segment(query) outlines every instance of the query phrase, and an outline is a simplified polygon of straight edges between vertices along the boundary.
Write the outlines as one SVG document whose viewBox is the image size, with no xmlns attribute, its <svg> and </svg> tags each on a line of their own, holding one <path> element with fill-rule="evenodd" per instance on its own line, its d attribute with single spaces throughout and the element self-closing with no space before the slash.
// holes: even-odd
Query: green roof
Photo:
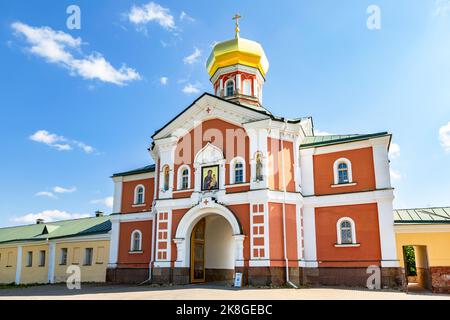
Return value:
<svg viewBox="0 0 450 320">
<path fill-rule="evenodd" d="M 435 207 L 433 208 L 425 208 L 403 209 L 398 209 L 394 210 L 394 223 L 397 224 L 450 224 L 450 207 Z"/>
<path fill-rule="evenodd" d="M 4 228 L 0 228 L 0 243 L 4 243 L 22 241 L 37 241 L 41 240 L 62 238 L 107 233 L 111 230 L 110 216 L 103 216 L 101 217 L 96 217 L 59 221 L 48 223 L 37 224 Z"/>
<path fill-rule="evenodd" d="M 154 164 L 139 168 L 124 172 L 113 174 L 112 178 L 113 177 L 127 176 L 132 175 L 144 173 L 153 172 L 155 171 L 155 166 Z"/>
<path fill-rule="evenodd" d="M 390 135 L 386 132 L 379 132 L 381 133 L 365 134 L 358 134 L 336 135 L 310 136 L 305 137 L 300 146 L 301 149 L 315 147 L 324 146 L 342 143 L 352 142 L 357 141 L 366 140 L 377 137 L 387 136 Z"/>
</svg>

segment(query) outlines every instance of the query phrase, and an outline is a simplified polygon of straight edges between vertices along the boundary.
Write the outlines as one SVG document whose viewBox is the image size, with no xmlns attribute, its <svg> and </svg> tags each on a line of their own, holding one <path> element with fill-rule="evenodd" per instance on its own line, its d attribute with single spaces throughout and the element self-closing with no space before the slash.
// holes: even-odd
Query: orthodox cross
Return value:
<svg viewBox="0 0 450 320">
<path fill-rule="evenodd" d="M 239 31 L 240 33 L 239 24 L 239 19 L 242 18 L 239 14 L 238 12 L 237 15 L 236 13 L 232 19 L 235 20 L 235 30 L 236 34 L 235 37 L 238 38 L 239 38 Z"/>
<path fill-rule="evenodd" d="M 209 201 L 206 199 L 203 201 L 205 205 L 208 205 Z"/>
</svg>

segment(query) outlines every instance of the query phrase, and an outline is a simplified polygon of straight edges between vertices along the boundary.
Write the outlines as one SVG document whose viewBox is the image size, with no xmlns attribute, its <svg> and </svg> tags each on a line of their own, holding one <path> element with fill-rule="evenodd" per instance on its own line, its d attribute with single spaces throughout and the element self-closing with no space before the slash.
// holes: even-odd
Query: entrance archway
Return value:
<svg viewBox="0 0 450 320">
<path fill-rule="evenodd" d="M 212 201 L 205 204 L 196 206 L 187 212 L 181 220 L 177 228 L 175 242 L 177 246 L 177 259 L 175 263 L 175 267 L 184 268 L 189 268 L 190 280 L 193 283 L 213 281 L 232 281 L 234 275 L 235 267 L 243 267 L 243 246 L 244 236 L 239 222 L 232 212 L 223 206 Z"/>
</svg>

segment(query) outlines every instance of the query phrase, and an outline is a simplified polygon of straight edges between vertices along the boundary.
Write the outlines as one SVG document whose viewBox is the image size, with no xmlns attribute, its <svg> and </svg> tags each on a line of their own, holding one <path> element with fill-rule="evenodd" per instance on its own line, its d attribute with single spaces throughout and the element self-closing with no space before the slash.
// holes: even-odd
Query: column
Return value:
<svg viewBox="0 0 450 320">
<path fill-rule="evenodd" d="M 316 236 L 315 215 L 315 208 L 310 205 L 305 205 L 303 209 L 304 239 L 304 252 L 305 256 L 304 258 L 305 262 L 304 267 L 318 267 L 317 256 Z"/>
<path fill-rule="evenodd" d="M 245 235 L 234 235 L 233 237 L 235 241 L 235 267 L 243 267 L 244 265 L 244 256 L 243 254 L 244 244 Z"/>
<path fill-rule="evenodd" d="M 394 227 L 393 210 L 393 198 L 389 199 L 377 200 L 378 212 L 379 227 L 381 250 L 381 255 L 382 259 L 381 264 L 382 267 L 399 267 L 399 261 L 397 260 L 396 243 Z"/>
<path fill-rule="evenodd" d="M 116 268 L 118 263 L 119 238 L 120 234 L 120 216 L 112 216 L 111 219 L 112 228 L 111 231 L 110 245 L 109 254 L 109 259 L 108 268 Z"/>
<path fill-rule="evenodd" d="M 383 138 L 374 139 L 372 142 L 373 155 L 376 185 L 376 189 L 391 189 L 390 173 L 388 153 L 387 146 L 389 137 L 381 137 Z"/>
<path fill-rule="evenodd" d="M 15 282 L 16 285 L 19 285 L 21 280 L 22 259 L 22 246 L 18 246 L 17 249 L 16 269 Z"/>
<path fill-rule="evenodd" d="M 55 277 L 54 277 L 56 258 L 55 249 L 56 251 L 56 245 L 54 242 L 50 242 L 49 245 L 49 255 L 48 278 L 48 282 L 50 283 L 54 283 Z"/>
<path fill-rule="evenodd" d="M 304 196 L 310 195 L 314 195 L 314 170 L 313 159 L 314 149 L 313 148 L 309 149 L 304 149 L 300 151 L 300 164 L 301 174 L 300 172 L 302 178 L 301 182 L 301 186 L 302 192 Z"/>
<path fill-rule="evenodd" d="M 123 177 L 115 177 L 113 178 L 114 184 L 114 194 L 113 209 L 113 213 L 119 213 L 121 212 L 122 196 L 122 187 Z"/>
</svg>

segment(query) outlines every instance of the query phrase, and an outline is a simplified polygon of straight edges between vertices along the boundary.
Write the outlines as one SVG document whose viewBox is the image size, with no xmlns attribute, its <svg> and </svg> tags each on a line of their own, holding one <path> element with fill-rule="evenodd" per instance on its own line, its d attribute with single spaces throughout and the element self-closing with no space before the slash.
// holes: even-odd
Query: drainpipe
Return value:
<svg viewBox="0 0 450 320">
<path fill-rule="evenodd" d="M 282 161 L 281 167 L 282 173 L 283 195 L 282 209 L 283 219 L 283 235 L 284 253 L 286 272 L 286 282 L 294 288 L 299 289 L 296 285 L 290 281 L 289 272 L 289 262 L 287 254 L 287 250 L 286 227 L 286 182 L 285 178 L 284 157 L 284 146 L 282 134 L 280 130 L 281 152 L 281 163 Z M 283 131 L 285 134 L 287 125 L 287 120 L 284 121 Z"/>
</svg>

